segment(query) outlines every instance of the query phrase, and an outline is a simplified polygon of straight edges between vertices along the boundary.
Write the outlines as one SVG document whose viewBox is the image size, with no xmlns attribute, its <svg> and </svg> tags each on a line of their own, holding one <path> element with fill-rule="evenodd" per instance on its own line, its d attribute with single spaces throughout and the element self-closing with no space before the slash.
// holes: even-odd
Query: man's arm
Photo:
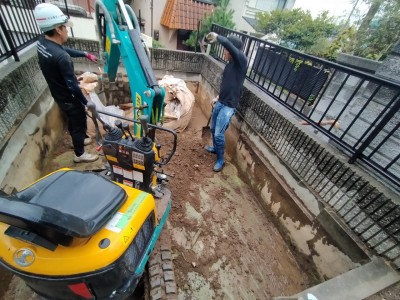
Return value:
<svg viewBox="0 0 400 300">
<path fill-rule="evenodd" d="M 71 48 L 65 47 L 63 45 L 64 50 L 72 57 L 86 57 L 87 55 L 87 53 L 82 51 L 76 50 Z"/>
<path fill-rule="evenodd" d="M 98 59 L 96 56 L 90 53 L 83 51 L 81 51 L 66 47 L 63 47 L 66 52 L 72 57 L 85 57 L 87 58 L 93 62 L 97 63 Z"/>
<path fill-rule="evenodd" d="M 240 62 L 241 51 L 232 44 L 226 37 L 219 35 L 217 37 L 218 42 L 227 50 L 235 61 Z"/>
<path fill-rule="evenodd" d="M 82 103 L 80 104 L 85 105 L 87 104 L 87 100 L 85 96 L 83 94 L 78 84 L 78 82 L 74 72 L 73 64 L 72 63 L 71 58 L 66 55 L 65 55 L 59 60 L 58 64 L 62 75 L 68 88 L 71 92 L 72 97 L 73 97 L 77 104 L 78 103 Z"/>
</svg>

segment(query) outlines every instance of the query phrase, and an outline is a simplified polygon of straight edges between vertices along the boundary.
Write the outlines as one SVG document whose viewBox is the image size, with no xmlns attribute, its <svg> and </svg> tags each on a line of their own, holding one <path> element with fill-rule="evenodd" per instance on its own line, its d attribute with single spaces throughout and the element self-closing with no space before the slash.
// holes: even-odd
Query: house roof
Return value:
<svg viewBox="0 0 400 300">
<path fill-rule="evenodd" d="M 198 25 L 198 21 L 202 20 L 207 12 L 209 14 L 213 11 L 214 7 L 213 5 L 205 1 L 185 0 L 168 0 L 165 6 L 161 20 L 160 24 L 172 29 L 196 30 Z"/>
<path fill-rule="evenodd" d="M 242 18 L 251 26 L 255 29 L 256 29 L 256 26 L 257 22 L 255 18 L 245 17 Z"/>
</svg>

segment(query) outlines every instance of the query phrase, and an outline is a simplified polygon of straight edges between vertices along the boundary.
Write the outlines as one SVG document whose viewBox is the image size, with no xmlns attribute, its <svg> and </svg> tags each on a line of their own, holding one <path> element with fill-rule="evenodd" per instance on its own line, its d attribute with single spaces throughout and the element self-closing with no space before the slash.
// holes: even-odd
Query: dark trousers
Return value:
<svg viewBox="0 0 400 300">
<path fill-rule="evenodd" d="M 75 155 L 78 156 L 82 155 L 84 152 L 84 140 L 86 136 L 87 124 L 85 109 L 82 104 L 68 103 L 63 103 L 59 105 L 61 109 L 65 114 L 67 118 L 68 122 L 68 130 L 71 136 L 74 148 Z"/>
</svg>

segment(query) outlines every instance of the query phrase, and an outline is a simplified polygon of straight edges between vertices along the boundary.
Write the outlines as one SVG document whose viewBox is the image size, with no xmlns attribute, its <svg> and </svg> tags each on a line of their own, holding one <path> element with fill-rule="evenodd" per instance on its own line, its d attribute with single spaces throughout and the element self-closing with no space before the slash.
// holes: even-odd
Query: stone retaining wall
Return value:
<svg viewBox="0 0 400 300">
<path fill-rule="evenodd" d="M 297 196 L 311 216 L 318 218 L 323 213 L 335 214 L 345 224 L 346 230 L 352 234 L 356 242 L 361 242 L 376 254 L 381 255 L 393 263 L 396 268 L 400 268 L 400 247 L 399 243 L 400 233 L 400 209 L 398 201 L 399 196 L 380 183 L 355 164 L 349 165 L 345 156 L 325 141 L 311 135 L 298 125 L 298 120 L 268 96 L 250 84 L 246 83 L 234 127 L 240 129 L 244 126 L 250 128 L 252 133 L 247 132 L 246 136 L 253 135 L 259 137 L 253 145 L 261 155 L 265 157 L 276 170 L 282 174 L 282 178 L 296 194 L 299 190 L 299 185 L 307 188 L 318 201 L 309 201 L 302 190 Z M 223 65 L 208 56 L 204 56 L 201 64 L 202 86 L 209 86 L 207 93 L 211 96 L 218 93 Z M 163 68 L 167 71 L 173 69 L 179 72 L 179 54 L 186 61 L 196 61 L 193 72 L 198 69 L 198 54 L 193 54 L 192 60 L 187 56 L 191 54 L 177 52 L 172 55 L 167 52 L 165 55 L 158 55 L 172 61 L 153 64 L 154 68 Z M 227 132 L 227 149 L 231 156 L 238 159 L 239 141 L 230 139 L 231 135 Z M 202 98 L 200 105 L 208 115 L 206 96 Z M 244 174 L 251 174 L 250 170 L 243 169 Z M 263 190 L 258 186 L 254 186 L 256 190 Z M 271 157 L 271 151 L 277 159 Z"/>
<path fill-rule="evenodd" d="M 36 49 L 32 49 L 21 56 L 21 61 L 4 66 L 0 75 L 1 102 L 0 117 L 0 187 L 3 192 L 10 193 L 14 190 L 20 190 L 39 178 L 45 159 L 64 130 L 64 121 L 58 108 L 54 103 L 37 61 Z"/>
</svg>

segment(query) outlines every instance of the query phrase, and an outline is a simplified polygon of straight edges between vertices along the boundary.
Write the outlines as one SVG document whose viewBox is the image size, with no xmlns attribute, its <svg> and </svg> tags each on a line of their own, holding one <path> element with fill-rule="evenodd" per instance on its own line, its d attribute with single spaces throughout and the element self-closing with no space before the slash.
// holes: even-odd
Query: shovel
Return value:
<svg viewBox="0 0 400 300">
<path fill-rule="evenodd" d="M 211 119 L 214 107 L 213 105 L 212 108 L 211 113 L 206 126 L 202 127 L 202 137 L 206 138 L 210 138 L 211 137 L 210 126 L 209 127 Z"/>
</svg>

